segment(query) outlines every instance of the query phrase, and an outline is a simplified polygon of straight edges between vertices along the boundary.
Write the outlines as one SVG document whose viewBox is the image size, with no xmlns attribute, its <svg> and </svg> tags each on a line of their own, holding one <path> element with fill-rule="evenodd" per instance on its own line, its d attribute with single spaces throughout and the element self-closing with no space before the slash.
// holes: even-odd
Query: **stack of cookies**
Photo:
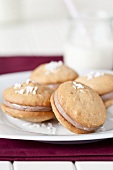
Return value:
<svg viewBox="0 0 113 170">
<path fill-rule="evenodd" d="M 82 134 L 95 132 L 98 129 L 105 123 L 106 119 L 106 108 L 113 104 L 113 75 L 109 74 L 96 72 L 92 72 L 84 76 L 79 76 L 77 72 L 63 64 L 60 60 L 59 62 L 52 62 L 38 66 L 35 70 L 33 70 L 28 80 L 21 84 L 16 83 L 15 85 L 4 90 L 3 95 L 4 100 L 2 104 L 2 108 L 3 112 L 13 117 L 21 119 L 32 122 L 41 122 L 48 121 L 52 119 L 56 118 L 60 124 L 72 132 L 78 134 Z"/>
</svg>

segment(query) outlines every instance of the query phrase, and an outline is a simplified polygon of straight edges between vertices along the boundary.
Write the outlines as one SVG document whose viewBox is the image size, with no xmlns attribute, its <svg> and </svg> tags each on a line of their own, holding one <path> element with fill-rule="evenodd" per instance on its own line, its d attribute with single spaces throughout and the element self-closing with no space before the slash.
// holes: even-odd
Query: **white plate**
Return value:
<svg viewBox="0 0 113 170">
<path fill-rule="evenodd" d="M 46 123 L 32 123 L 13 118 L 5 114 L 0 110 L 0 138 L 16 139 L 33 140 L 46 142 L 61 143 L 82 143 L 91 142 L 104 139 L 111 138 L 113 137 L 113 106 L 107 110 L 107 119 L 104 125 L 98 130 L 94 133 L 88 134 L 81 134 L 77 135 L 73 133 L 72 133 L 66 129 L 55 120 L 49 121 Z M 2 93 L 4 89 L 16 83 L 21 83 L 25 81 L 29 77 L 30 73 L 31 72 L 18 72 L 20 73 L 16 73 L 3 75 L 0 76 L 0 104 L 2 101 Z M 113 72 L 109 71 L 109 72 L 113 74 Z"/>
</svg>

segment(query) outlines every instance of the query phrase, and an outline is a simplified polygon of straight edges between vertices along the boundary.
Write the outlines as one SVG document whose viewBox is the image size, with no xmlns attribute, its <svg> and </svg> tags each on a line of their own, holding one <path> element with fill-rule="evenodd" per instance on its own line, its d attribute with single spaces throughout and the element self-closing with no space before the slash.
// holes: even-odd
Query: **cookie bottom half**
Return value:
<svg viewBox="0 0 113 170">
<path fill-rule="evenodd" d="M 3 104 L 1 106 L 2 111 L 7 114 L 15 118 L 17 118 L 28 121 L 33 122 L 43 122 L 54 118 L 55 117 L 53 112 L 52 111 L 42 112 L 32 112 L 24 111 L 13 109 Z"/>
<path fill-rule="evenodd" d="M 113 99 L 110 100 L 106 101 L 105 100 L 104 104 L 106 108 L 106 109 L 113 105 Z"/>
</svg>

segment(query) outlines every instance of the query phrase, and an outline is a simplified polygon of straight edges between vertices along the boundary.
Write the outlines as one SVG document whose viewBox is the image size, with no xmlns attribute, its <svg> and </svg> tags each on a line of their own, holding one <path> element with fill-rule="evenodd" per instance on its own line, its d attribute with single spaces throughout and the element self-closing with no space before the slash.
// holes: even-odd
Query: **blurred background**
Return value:
<svg viewBox="0 0 113 170">
<path fill-rule="evenodd" d="M 62 55 L 64 46 L 64 45 L 70 24 L 71 16 L 69 11 L 64 0 L 0 0 L 0 55 L 4 56 L 7 55 Z M 113 0 L 94 0 L 96 1 L 90 0 L 71 0 L 76 7 L 79 12 L 79 14 L 84 11 L 90 10 L 97 11 L 101 10 L 112 16 L 113 6 Z"/>
</svg>

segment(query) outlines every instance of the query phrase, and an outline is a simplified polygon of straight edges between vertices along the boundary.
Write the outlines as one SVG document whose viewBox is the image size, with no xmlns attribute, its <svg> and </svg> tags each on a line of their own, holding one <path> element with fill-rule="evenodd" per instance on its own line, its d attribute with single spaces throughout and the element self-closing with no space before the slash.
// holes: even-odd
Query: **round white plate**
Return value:
<svg viewBox="0 0 113 170">
<path fill-rule="evenodd" d="M 1 109 L 0 112 L 0 138 L 16 139 L 33 140 L 46 142 L 61 143 L 80 143 L 93 142 L 99 140 L 110 138 L 112 138 L 113 136 L 113 106 L 107 110 L 107 118 L 105 124 L 99 129 L 94 133 L 88 134 L 80 134 L 78 135 L 71 132 L 66 129 L 56 120 L 52 120 L 45 123 L 34 123 L 28 122 L 11 117 L 3 113 Z M 2 103 L 2 93 L 4 89 L 16 83 L 21 83 L 25 81 L 29 78 L 30 72 L 18 72 L 20 73 L 16 73 L 1 75 L 0 78 L 0 103 Z M 104 70 L 104 72 L 110 72 L 112 75 L 113 73 L 112 71 L 111 71 Z"/>
</svg>

